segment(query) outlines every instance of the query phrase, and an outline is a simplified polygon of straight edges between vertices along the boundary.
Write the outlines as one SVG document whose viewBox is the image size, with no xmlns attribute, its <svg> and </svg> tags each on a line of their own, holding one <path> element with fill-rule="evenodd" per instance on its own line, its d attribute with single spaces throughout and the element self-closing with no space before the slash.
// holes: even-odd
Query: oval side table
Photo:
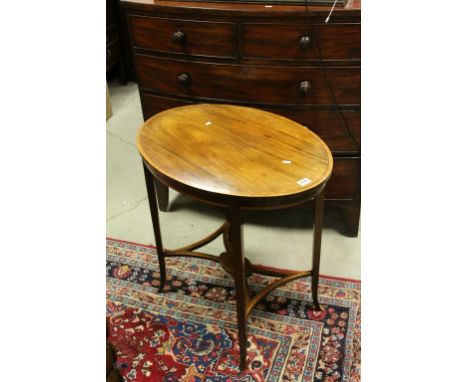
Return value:
<svg viewBox="0 0 468 382">
<path fill-rule="evenodd" d="M 220 262 L 223 269 L 234 276 L 240 356 L 240 371 L 246 367 L 247 318 L 254 308 L 269 292 L 288 282 L 301 277 L 311 276 L 313 305 L 315 310 L 320 310 L 318 298 L 318 287 L 323 211 L 324 188 L 332 172 L 333 162 L 331 152 L 321 139 L 305 127 L 278 115 L 252 108 L 228 105 L 199 104 L 173 108 L 157 114 L 143 124 L 138 132 L 137 145 L 143 160 L 145 177 L 160 270 L 160 281 L 159 292 L 163 291 L 166 278 L 165 258 L 173 256 L 189 256 L 203 258 Z M 301 204 L 315 197 L 315 214 L 312 270 L 293 274 L 276 271 L 266 271 L 253 265 L 244 255 L 242 233 L 242 211 L 248 209 L 279 209 Z M 227 216 L 225 223 L 213 233 L 197 242 L 177 249 L 169 250 L 163 247 L 155 190 L 155 180 L 199 201 L 224 208 Z M 255 272 L 279 278 L 251 298 L 246 278 Z M 222 234 L 226 251 L 219 256 L 202 253 L 196 250 L 215 239 Z"/>
</svg>

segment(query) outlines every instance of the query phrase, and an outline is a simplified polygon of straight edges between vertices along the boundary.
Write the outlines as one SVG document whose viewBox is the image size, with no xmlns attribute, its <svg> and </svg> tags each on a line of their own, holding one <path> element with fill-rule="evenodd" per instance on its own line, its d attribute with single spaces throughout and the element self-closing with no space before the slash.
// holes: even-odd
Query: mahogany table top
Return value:
<svg viewBox="0 0 468 382">
<path fill-rule="evenodd" d="M 286 118 L 267 112 L 253 108 L 229 105 L 197 104 L 170 109 L 155 115 L 142 125 L 137 134 L 137 145 L 141 155 L 156 177 L 179 191 L 193 194 L 191 190 L 207 195 L 213 195 L 219 198 L 260 199 L 272 198 L 289 200 L 297 194 L 303 194 L 322 186 L 330 177 L 333 165 L 331 152 L 324 142 L 315 134 L 303 126 Z"/>
</svg>

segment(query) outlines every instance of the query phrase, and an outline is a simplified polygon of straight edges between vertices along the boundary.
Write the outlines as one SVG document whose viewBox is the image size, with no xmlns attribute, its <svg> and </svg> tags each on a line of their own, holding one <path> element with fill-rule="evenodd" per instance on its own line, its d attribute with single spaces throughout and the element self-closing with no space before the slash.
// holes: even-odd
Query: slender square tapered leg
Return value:
<svg viewBox="0 0 468 382">
<path fill-rule="evenodd" d="M 247 345 L 247 314 L 248 292 L 246 279 L 245 264 L 243 249 L 242 224 L 241 211 L 239 207 L 235 205 L 229 206 L 228 216 L 228 220 L 230 224 L 230 230 L 229 234 L 231 250 L 232 261 L 234 265 L 234 273 L 236 296 L 236 301 L 238 328 L 238 332 L 240 352 L 239 367 L 240 371 L 244 370 L 246 365 Z"/>
<path fill-rule="evenodd" d="M 319 311 L 321 310 L 318 299 L 318 293 L 319 271 L 320 264 L 321 244 L 323 217 L 324 193 L 324 189 L 315 197 L 315 212 L 314 233 L 313 256 L 312 284 L 312 293 L 314 308 L 314 310 Z"/>
<path fill-rule="evenodd" d="M 155 180 L 143 161 L 143 165 L 145 177 L 147 191 L 152 221 L 154 236 L 155 236 L 156 248 L 158 258 L 160 273 L 160 279 L 159 292 L 162 292 L 166 281 L 166 270 L 164 256 L 164 250 L 162 241 L 160 225 L 159 220 L 158 207 L 155 189 Z"/>
</svg>

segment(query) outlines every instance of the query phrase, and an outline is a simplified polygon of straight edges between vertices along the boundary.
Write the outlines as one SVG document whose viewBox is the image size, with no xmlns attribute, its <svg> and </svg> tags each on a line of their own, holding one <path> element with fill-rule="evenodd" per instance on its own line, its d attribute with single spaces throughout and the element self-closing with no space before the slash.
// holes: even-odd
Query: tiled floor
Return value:
<svg viewBox="0 0 468 382">
<path fill-rule="evenodd" d="M 145 244 L 154 244 L 148 204 L 141 161 L 135 143 L 136 132 L 143 120 L 137 86 L 133 82 L 123 86 L 113 81 L 109 86 L 113 111 L 113 116 L 107 121 L 107 236 Z M 246 256 L 254 263 L 281 268 L 302 270 L 311 269 L 312 237 L 312 216 L 310 211 L 302 209 L 289 209 L 278 211 L 247 213 L 244 232 Z M 170 190 L 170 213 L 160 213 L 164 245 L 169 248 L 193 242 L 205 236 L 215 229 L 225 220 L 218 208 L 202 205 Z M 326 212 L 322 244 L 321 274 L 360 279 L 360 238 L 349 238 L 339 233 L 343 230 L 339 209 Z M 221 240 L 219 239 L 204 248 L 206 252 L 218 254 L 224 249 Z"/>
</svg>

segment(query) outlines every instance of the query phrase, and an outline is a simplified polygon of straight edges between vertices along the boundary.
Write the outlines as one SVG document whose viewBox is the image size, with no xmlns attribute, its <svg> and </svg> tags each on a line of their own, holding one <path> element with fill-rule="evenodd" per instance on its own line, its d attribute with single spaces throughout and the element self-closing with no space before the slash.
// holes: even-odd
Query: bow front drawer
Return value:
<svg viewBox="0 0 468 382">
<path fill-rule="evenodd" d="M 285 67 L 232 65 L 228 64 L 193 62 L 160 58 L 143 55 L 135 55 L 135 64 L 141 87 L 147 89 L 171 94 L 216 99 L 246 101 L 262 103 L 297 104 L 322 104 L 333 105 L 334 101 L 323 75 L 322 69 L 315 67 Z M 327 68 L 328 77 L 339 104 L 360 104 L 360 68 L 339 68 Z"/>
<path fill-rule="evenodd" d="M 360 60 L 361 53 L 360 44 L 360 24 L 353 24 L 323 24 L 315 25 L 312 29 L 304 24 L 243 24 L 243 54 L 247 58 L 294 60 L 319 60 L 321 50 L 322 60 Z"/>
<path fill-rule="evenodd" d="M 149 49 L 160 52 L 212 57 L 227 57 L 232 58 L 237 57 L 237 41 L 236 24 L 225 22 L 214 22 L 170 19 L 141 16 L 130 16 L 130 22 L 132 29 L 133 45 L 138 48 Z"/>
</svg>

